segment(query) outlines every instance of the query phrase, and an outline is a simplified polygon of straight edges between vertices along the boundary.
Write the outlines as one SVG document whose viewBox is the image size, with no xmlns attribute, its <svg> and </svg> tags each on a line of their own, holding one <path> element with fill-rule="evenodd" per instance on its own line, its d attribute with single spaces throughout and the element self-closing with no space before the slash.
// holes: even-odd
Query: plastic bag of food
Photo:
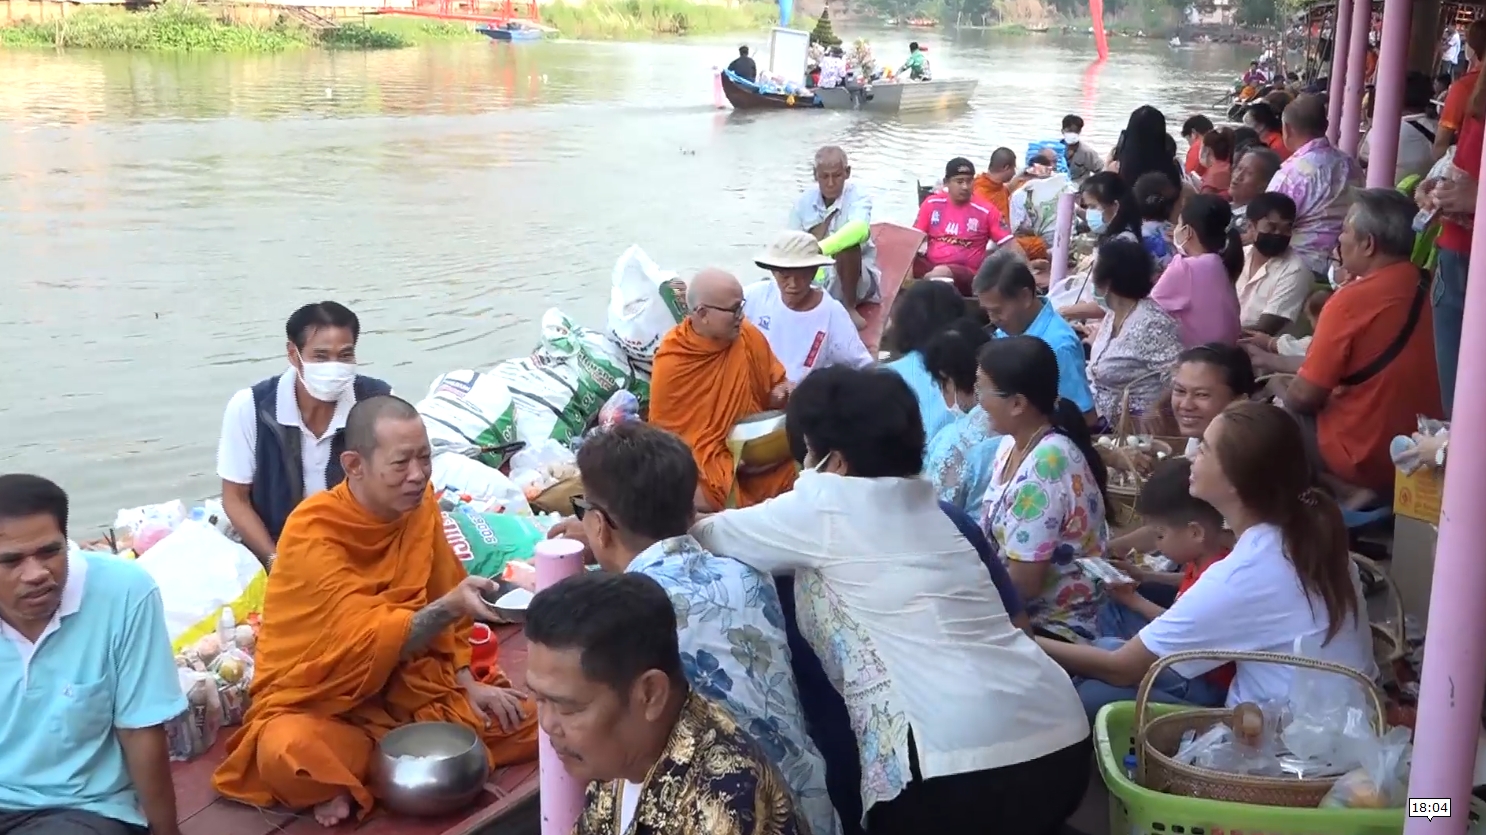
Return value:
<svg viewBox="0 0 1486 835">
<path fill-rule="evenodd" d="M 528 501 L 537 497 L 543 491 L 563 480 L 577 476 L 576 461 L 574 453 L 562 443 L 549 439 L 532 444 L 515 454 L 511 460 L 511 481 L 522 489 Z"/>
<path fill-rule="evenodd" d="M 1281 738 L 1286 749 L 1297 759 L 1319 764 L 1327 764 L 1340 773 L 1361 765 L 1358 752 L 1367 750 L 1367 743 L 1375 738 L 1370 701 L 1361 684 L 1349 677 L 1327 671 L 1296 668 L 1293 673 L 1289 694 L 1290 719 L 1281 732 Z M 1318 657 L 1318 647 L 1313 646 L 1317 639 L 1296 638 L 1293 655 L 1312 658 Z"/>
<path fill-rule="evenodd" d="M 608 429 L 623 422 L 640 421 L 640 403 L 635 394 L 626 390 L 621 390 L 610 397 L 601 408 L 598 415 L 597 426 L 601 429 Z"/>
<path fill-rule="evenodd" d="M 1396 726 L 1381 738 L 1373 737 L 1361 755 L 1362 765 L 1348 772 L 1338 779 L 1320 804 L 1321 808 L 1359 808 L 1378 809 L 1402 807 L 1406 803 L 1411 754 L 1410 729 Z"/>
<path fill-rule="evenodd" d="M 225 726 L 241 725 L 248 706 L 248 696 L 254 672 L 254 661 L 249 653 L 234 645 L 224 650 L 211 665 L 210 670 L 214 678 L 222 713 L 221 724 Z"/>
<path fill-rule="evenodd" d="M 222 725 L 223 713 L 215 678 L 211 674 L 188 669 L 178 669 L 179 680 L 188 705 L 184 712 L 166 723 L 167 743 L 170 759 L 174 761 L 187 761 L 204 754 L 215 744 L 218 733 Z"/>
<path fill-rule="evenodd" d="M 431 480 L 436 491 L 452 491 L 461 494 L 462 503 L 474 505 L 500 512 L 524 514 L 531 512 L 521 489 L 502 472 L 478 461 L 453 452 L 435 453 L 432 463 Z"/>
</svg>

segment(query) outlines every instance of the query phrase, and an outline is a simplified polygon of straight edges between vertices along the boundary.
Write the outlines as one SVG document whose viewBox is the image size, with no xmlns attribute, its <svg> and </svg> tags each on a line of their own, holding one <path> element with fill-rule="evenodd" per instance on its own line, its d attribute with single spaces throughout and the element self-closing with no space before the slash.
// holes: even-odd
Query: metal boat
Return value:
<svg viewBox="0 0 1486 835">
<path fill-rule="evenodd" d="M 814 90 L 822 108 L 836 110 L 858 110 L 881 113 L 925 112 L 966 107 L 979 82 L 972 78 L 948 78 L 941 79 L 818 89 Z"/>
<path fill-rule="evenodd" d="M 527 26 L 517 22 L 511 22 L 500 25 L 488 25 L 476 27 L 476 31 L 495 41 L 512 42 L 538 41 L 544 38 L 543 30 Z"/>
</svg>

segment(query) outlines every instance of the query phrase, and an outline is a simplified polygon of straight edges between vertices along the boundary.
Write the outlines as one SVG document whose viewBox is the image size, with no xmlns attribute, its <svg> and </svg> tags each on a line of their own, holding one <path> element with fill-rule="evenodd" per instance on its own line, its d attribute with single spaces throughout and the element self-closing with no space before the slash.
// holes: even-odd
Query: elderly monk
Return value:
<svg viewBox="0 0 1486 835">
<path fill-rule="evenodd" d="M 737 278 L 721 269 L 705 268 L 694 277 L 687 287 L 688 315 L 664 337 L 655 357 L 651 386 L 650 423 L 679 435 L 691 448 L 701 474 L 696 496 L 698 511 L 714 512 L 729 506 L 747 507 L 791 489 L 797 470 L 790 460 L 758 470 L 740 466 L 727 446 L 727 438 L 740 419 L 762 411 L 783 408 L 790 390 L 785 369 L 773 353 L 764 334 L 744 319 L 744 291 Z"/>
<path fill-rule="evenodd" d="M 421 418 L 408 402 L 386 394 L 360 401 L 349 411 L 341 460 L 347 479 L 335 488 L 306 499 L 291 513 L 278 543 L 279 558 L 267 586 L 249 711 L 214 776 L 214 786 L 223 796 L 253 805 L 311 809 L 321 825 L 332 826 L 356 813 L 364 817 L 376 800 L 366 785 L 368 766 L 378 739 L 400 726 L 423 721 L 455 722 L 482 735 L 492 767 L 533 760 L 536 754 L 535 712 L 502 680 L 477 682 L 469 669 L 471 619 L 490 615 L 480 595 L 496 588 L 489 579 L 467 576 L 444 536 L 441 514 L 429 486 L 431 450 Z"/>
<path fill-rule="evenodd" d="M 1003 219 L 1009 221 L 1012 216 L 1010 201 L 1013 193 L 1034 177 L 1047 177 L 1056 167 L 1056 160 L 1051 149 L 1043 149 L 1029 161 L 1027 170 L 1017 171 L 1015 152 L 1009 148 L 1001 147 L 992 152 L 986 172 L 977 175 L 973 183 L 973 195 L 997 208 Z M 1013 230 L 1017 242 L 1022 248 L 1028 259 L 1036 260 L 1048 258 L 1048 248 L 1040 235 L 1034 230 Z"/>
</svg>

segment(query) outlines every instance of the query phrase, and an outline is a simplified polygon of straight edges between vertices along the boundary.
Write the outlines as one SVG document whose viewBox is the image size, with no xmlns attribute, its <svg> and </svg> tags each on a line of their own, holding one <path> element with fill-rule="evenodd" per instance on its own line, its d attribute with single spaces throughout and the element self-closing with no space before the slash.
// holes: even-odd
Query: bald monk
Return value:
<svg viewBox="0 0 1486 835">
<path fill-rule="evenodd" d="M 311 809 L 321 825 L 334 826 L 356 813 L 364 818 L 376 801 L 364 781 L 376 741 L 395 728 L 419 721 L 453 722 L 476 730 L 484 740 L 492 767 L 536 759 L 535 709 L 501 679 L 477 682 L 470 672 L 470 619 L 492 615 L 479 596 L 496 588 L 489 579 L 467 576 L 443 534 L 441 515 L 429 485 L 431 452 L 423 422 L 411 404 L 385 394 L 357 402 L 350 412 L 344 432 L 344 483 L 303 501 L 290 515 L 279 540 L 278 558 L 267 585 L 249 710 L 212 782 L 222 796 L 253 805 Z"/>
<path fill-rule="evenodd" d="M 654 359 L 649 422 L 680 436 L 691 448 L 700 472 L 695 505 L 701 512 L 714 512 L 730 506 L 747 507 L 787 491 L 793 484 L 797 470 L 792 460 L 759 471 L 737 466 L 725 442 L 739 419 L 762 411 L 784 408 L 790 389 L 785 369 L 773 353 L 764 335 L 743 317 L 744 291 L 736 277 L 720 269 L 709 268 L 700 271 L 687 286 L 688 316 L 664 337 Z"/>
<path fill-rule="evenodd" d="M 996 149 L 991 156 L 987 170 L 977 176 L 973 182 L 973 195 L 995 206 L 1001 213 L 1003 218 L 1009 225 L 1012 216 L 1010 204 L 1010 195 L 1032 178 L 1031 171 L 1053 170 L 1057 161 L 1051 158 L 1052 151 L 1039 152 L 1029 163 L 1027 171 L 1017 171 L 1015 152 L 1008 148 L 1002 147 Z M 1031 261 L 1049 257 L 1046 244 L 1039 235 L 1022 230 L 1013 230 L 1017 242 Z"/>
</svg>

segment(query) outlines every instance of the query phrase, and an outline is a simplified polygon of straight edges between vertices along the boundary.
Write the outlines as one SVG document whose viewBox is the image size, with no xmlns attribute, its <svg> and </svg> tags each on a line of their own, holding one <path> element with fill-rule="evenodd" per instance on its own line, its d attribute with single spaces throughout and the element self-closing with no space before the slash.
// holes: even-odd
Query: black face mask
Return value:
<svg viewBox="0 0 1486 835">
<path fill-rule="evenodd" d="M 1278 233 L 1265 233 L 1261 232 L 1256 235 L 1254 247 L 1262 256 L 1273 258 L 1283 253 L 1289 248 L 1292 236 Z"/>
</svg>

